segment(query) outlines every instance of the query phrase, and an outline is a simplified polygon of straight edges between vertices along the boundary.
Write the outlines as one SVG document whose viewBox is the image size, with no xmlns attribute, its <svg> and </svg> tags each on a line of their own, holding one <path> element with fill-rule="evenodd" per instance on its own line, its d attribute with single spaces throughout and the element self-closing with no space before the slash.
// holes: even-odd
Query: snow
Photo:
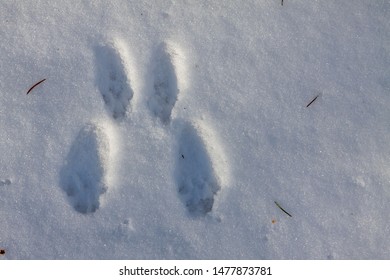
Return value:
<svg viewBox="0 0 390 280">
<path fill-rule="evenodd" d="M 386 0 L 370 1 L 283 1 L 224 1 L 2 1 L 0 5 L 0 132 L 0 247 L 7 251 L 0 259 L 390 259 L 390 108 L 390 2 Z M 26 95 L 28 89 L 42 78 L 46 80 Z M 275 201 L 292 216 L 288 216 L 276 206 Z"/>
</svg>

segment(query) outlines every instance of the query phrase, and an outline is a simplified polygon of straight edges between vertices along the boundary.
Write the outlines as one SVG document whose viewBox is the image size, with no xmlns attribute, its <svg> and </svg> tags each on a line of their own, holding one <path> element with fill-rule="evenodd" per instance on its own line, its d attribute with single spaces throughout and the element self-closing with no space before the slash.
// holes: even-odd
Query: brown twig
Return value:
<svg viewBox="0 0 390 280">
<path fill-rule="evenodd" d="M 47 79 L 44 79 L 40 81 L 33 85 L 27 92 L 28 95 L 36 86 L 37 86 L 46 80 Z"/>
</svg>

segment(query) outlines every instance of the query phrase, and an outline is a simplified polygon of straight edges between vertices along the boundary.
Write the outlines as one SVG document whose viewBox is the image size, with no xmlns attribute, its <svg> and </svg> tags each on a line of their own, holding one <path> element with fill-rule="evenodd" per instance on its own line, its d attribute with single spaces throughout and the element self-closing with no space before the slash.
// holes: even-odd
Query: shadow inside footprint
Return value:
<svg viewBox="0 0 390 280">
<path fill-rule="evenodd" d="M 3 180 L 0 180 L 0 186 L 9 185 L 11 184 L 11 180 L 7 179 Z"/>
<path fill-rule="evenodd" d="M 177 100 L 178 92 L 179 92 L 178 85 L 177 77 L 176 73 L 175 68 L 172 62 L 172 54 L 165 43 L 162 43 L 158 48 L 153 58 L 152 65 L 153 72 L 152 72 L 154 80 L 153 83 L 153 91 L 148 102 L 148 105 L 153 114 L 161 120 L 165 124 L 169 122 L 171 117 L 171 113 L 174 106 Z"/>
<path fill-rule="evenodd" d="M 215 175 L 210 158 L 203 141 L 196 130 L 192 125 L 187 123 L 182 128 L 178 140 L 179 149 L 176 164 L 176 179 L 178 187 L 178 191 L 184 202 L 190 214 L 194 216 L 203 216 L 212 210 L 214 202 L 214 197 L 221 188 Z"/>
<path fill-rule="evenodd" d="M 107 159 L 109 148 L 108 140 L 102 128 L 89 124 L 80 131 L 71 148 L 65 164 L 60 173 L 60 185 L 67 194 L 75 210 L 81 213 L 88 213 L 95 212 L 99 207 L 99 201 L 100 195 L 107 191 L 107 187 L 105 181 L 105 163 Z"/>
<path fill-rule="evenodd" d="M 133 92 L 130 86 L 128 76 L 122 59 L 118 50 L 111 46 L 100 46 L 95 48 L 96 66 L 97 71 L 96 76 L 96 80 L 98 88 L 102 96 L 107 108 L 110 112 L 113 118 L 119 120 L 125 117 L 131 100 L 133 96 Z"/>
</svg>

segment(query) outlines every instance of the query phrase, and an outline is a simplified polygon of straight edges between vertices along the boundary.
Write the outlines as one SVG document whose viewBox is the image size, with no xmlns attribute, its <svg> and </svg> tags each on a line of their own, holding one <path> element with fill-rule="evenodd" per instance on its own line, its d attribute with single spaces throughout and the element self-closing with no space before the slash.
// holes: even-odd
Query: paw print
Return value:
<svg viewBox="0 0 390 280">
<path fill-rule="evenodd" d="M 176 153 L 174 179 L 178 196 L 191 217 L 201 217 L 212 211 L 215 203 L 216 197 L 226 184 L 224 166 L 227 164 L 214 133 L 203 121 L 198 121 L 176 118 L 174 112 L 184 91 L 179 62 L 184 60 L 179 50 L 172 45 L 164 42 L 157 47 L 152 58 L 150 73 L 151 92 L 145 99 L 151 117 L 155 119 L 166 131 L 174 136 L 177 149 Z M 70 150 L 65 164 L 61 172 L 61 185 L 68 197 L 75 210 L 85 214 L 95 212 L 100 206 L 100 198 L 109 188 L 106 178 L 109 167 L 106 164 L 112 156 L 107 125 L 95 123 L 87 125 L 81 129 Z M 121 44 L 99 45 L 95 50 L 96 66 L 97 70 L 96 75 L 97 86 L 109 116 L 114 124 L 119 124 L 126 121 L 131 114 L 131 101 L 136 92 L 133 91 L 128 70 L 128 55 Z"/>
</svg>

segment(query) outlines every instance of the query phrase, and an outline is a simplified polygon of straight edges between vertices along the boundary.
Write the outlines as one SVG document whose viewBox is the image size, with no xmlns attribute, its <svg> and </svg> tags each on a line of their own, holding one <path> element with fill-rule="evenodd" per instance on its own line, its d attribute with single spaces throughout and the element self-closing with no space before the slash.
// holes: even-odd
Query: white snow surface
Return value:
<svg viewBox="0 0 390 280">
<path fill-rule="evenodd" d="M 6 251 L 0 259 L 390 259 L 390 0 L 319 1 L 285 0 L 283 7 L 279 0 L 213 1 L 101 1 L 4 1 L 0 5 L 0 247 Z M 47 79 L 26 95 L 29 88 L 42 79 Z M 276 206 L 275 201 L 292 216 L 291 218 Z"/>
</svg>

